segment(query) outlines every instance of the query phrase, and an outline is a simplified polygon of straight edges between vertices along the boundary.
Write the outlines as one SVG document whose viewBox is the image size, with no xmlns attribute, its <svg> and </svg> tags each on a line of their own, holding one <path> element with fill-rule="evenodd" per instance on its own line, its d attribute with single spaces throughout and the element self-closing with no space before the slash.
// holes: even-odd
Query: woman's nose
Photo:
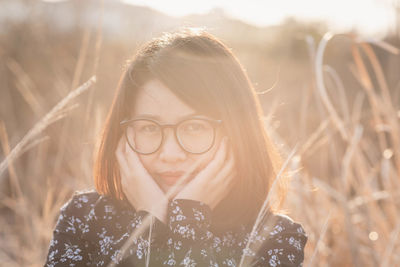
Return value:
<svg viewBox="0 0 400 267">
<path fill-rule="evenodd" d="M 160 152 L 159 156 L 160 160 L 167 162 L 173 162 L 182 161 L 186 159 L 186 153 L 181 147 L 178 142 L 178 141 L 175 136 L 174 130 L 171 128 L 167 128 L 165 129 L 164 130 L 164 138 L 162 146 L 161 144 Z"/>
</svg>

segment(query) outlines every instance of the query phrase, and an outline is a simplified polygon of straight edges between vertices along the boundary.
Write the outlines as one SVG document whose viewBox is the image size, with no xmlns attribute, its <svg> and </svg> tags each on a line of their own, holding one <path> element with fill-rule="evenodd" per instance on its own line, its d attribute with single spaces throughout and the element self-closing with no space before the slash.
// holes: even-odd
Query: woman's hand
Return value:
<svg viewBox="0 0 400 267">
<path fill-rule="evenodd" d="M 175 199 L 190 199 L 200 201 L 208 205 L 209 205 L 212 210 L 230 191 L 233 185 L 233 180 L 236 174 L 233 154 L 228 150 L 227 137 L 224 137 L 218 148 L 213 158 L 208 165 L 176 195 Z"/>
<path fill-rule="evenodd" d="M 115 153 L 119 164 L 122 190 L 130 203 L 137 211 L 141 210 L 145 210 L 157 217 L 162 222 L 166 223 L 167 214 L 168 200 L 163 192 L 153 179 L 152 177 L 144 167 L 135 151 L 130 148 L 124 135 L 120 139 Z"/>
</svg>

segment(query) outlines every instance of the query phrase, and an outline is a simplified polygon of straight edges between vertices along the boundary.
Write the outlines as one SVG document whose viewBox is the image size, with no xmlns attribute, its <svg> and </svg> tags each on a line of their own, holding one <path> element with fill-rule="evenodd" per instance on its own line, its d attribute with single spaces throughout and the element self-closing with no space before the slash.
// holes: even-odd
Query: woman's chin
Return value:
<svg viewBox="0 0 400 267">
<path fill-rule="evenodd" d="M 179 188 L 173 188 L 176 186 L 172 185 L 161 185 L 160 187 L 161 189 L 170 201 L 174 199 L 179 192 L 183 189 L 183 186 L 177 187 Z"/>
<path fill-rule="evenodd" d="M 176 182 L 175 184 L 171 183 L 167 183 L 162 179 L 158 177 L 154 179 L 156 183 L 157 183 L 160 188 L 166 195 L 174 193 L 171 191 L 175 191 L 174 188 L 176 186 Z M 183 186 L 184 185 L 180 185 L 176 192 L 178 192 L 180 191 Z M 172 199 L 172 197 L 168 197 L 171 199 Z M 175 194 L 172 195 L 176 195 L 176 193 Z"/>
</svg>

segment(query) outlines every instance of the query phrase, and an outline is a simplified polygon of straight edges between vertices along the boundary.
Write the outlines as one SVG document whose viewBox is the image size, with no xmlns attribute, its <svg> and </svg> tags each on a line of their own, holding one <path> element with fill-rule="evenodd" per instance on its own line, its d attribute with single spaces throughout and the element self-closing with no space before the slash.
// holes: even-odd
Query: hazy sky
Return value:
<svg viewBox="0 0 400 267">
<path fill-rule="evenodd" d="M 277 24 L 286 17 L 290 16 L 294 16 L 298 18 L 310 20 L 326 20 L 333 29 L 339 31 L 348 29 L 355 28 L 365 34 L 381 35 L 388 30 L 394 30 L 395 15 L 393 5 L 397 0 L 332 0 L 328 1 L 324 0 L 267 0 L 198 0 L 194 1 L 170 0 L 123 0 L 124 2 L 151 7 L 172 16 L 180 16 L 195 13 L 204 13 L 216 7 L 220 7 L 224 9 L 228 15 L 241 19 L 254 24 L 263 26 Z"/>
</svg>

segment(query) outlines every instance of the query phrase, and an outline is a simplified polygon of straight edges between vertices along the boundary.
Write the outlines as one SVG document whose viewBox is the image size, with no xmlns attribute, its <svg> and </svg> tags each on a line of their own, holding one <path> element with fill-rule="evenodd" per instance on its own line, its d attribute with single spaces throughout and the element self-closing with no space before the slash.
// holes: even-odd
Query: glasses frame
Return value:
<svg viewBox="0 0 400 267">
<path fill-rule="evenodd" d="M 148 153 L 144 153 L 137 150 L 127 141 L 128 144 L 132 150 L 140 154 L 147 155 L 153 154 L 157 152 L 163 144 L 165 135 L 163 130 L 166 128 L 172 128 L 174 132 L 175 139 L 179 145 L 185 152 L 193 154 L 203 154 L 209 151 L 213 146 L 215 142 L 216 133 L 216 129 L 222 124 L 222 120 L 218 120 L 209 118 L 199 117 L 190 117 L 184 119 L 180 121 L 175 124 L 162 124 L 154 119 L 146 118 L 142 118 L 126 119 L 121 121 L 120 124 L 123 129 L 126 140 L 128 140 L 127 131 L 126 129 L 129 123 L 140 120 L 144 120 L 152 122 L 159 126 L 161 130 L 161 141 L 159 147 L 152 152 Z M 213 130 L 213 140 L 208 149 L 202 152 L 192 152 L 185 149 L 180 140 L 177 134 L 177 128 L 183 123 L 190 120 L 203 120 L 211 123 Z"/>
</svg>

